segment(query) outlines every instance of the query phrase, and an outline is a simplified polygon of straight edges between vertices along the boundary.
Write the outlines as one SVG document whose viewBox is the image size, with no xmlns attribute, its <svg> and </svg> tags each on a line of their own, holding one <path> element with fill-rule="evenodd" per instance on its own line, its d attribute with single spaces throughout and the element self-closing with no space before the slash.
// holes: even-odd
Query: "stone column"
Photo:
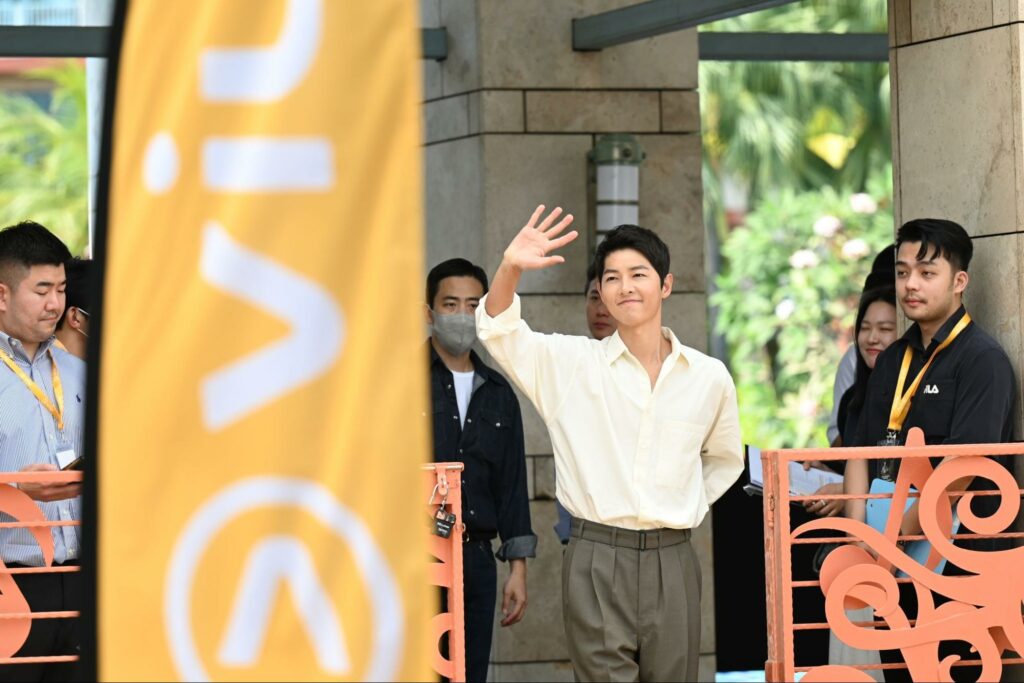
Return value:
<svg viewBox="0 0 1024 683">
<path fill-rule="evenodd" d="M 1019 391 L 1022 354 L 1021 321 L 1022 222 L 1024 218 L 1024 122 L 1021 104 L 1022 86 L 1021 75 L 1023 2 L 1019 0 L 933 0 L 929 2 L 889 0 L 895 221 L 896 225 L 921 216 L 947 218 L 961 223 L 972 236 L 975 250 L 965 302 L 973 317 L 1003 345 L 1016 371 Z M 1015 423 L 1017 435 L 1022 434 L 1022 402 L 1018 400 Z"/>
<path fill-rule="evenodd" d="M 87 93 L 87 120 L 89 177 L 88 198 L 88 244 L 86 253 L 91 256 L 95 218 L 95 198 L 103 116 L 106 69 L 106 58 L 86 58 Z M 79 8 L 83 26 L 110 26 L 113 8 L 112 0 L 79 0 Z"/>
<path fill-rule="evenodd" d="M 573 212 L 582 237 L 564 250 L 565 265 L 525 276 L 521 285 L 524 314 L 535 330 L 586 335 L 583 289 L 588 258 L 586 232 L 594 222 L 587 156 L 600 133 L 634 133 L 648 154 L 641 168 L 640 223 L 658 232 L 670 247 L 676 287 L 666 306 L 666 321 L 684 343 L 704 351 L 707 345 L 706 300 L 704 270 L 696 31 L 683 31 L 591 53 L 572 52 L 570 20 L 632 3 L 636 0 L 421 0 L 423 27 L 446 27 L 450 50 L 447 61 L 423 63 L 426 132 L 427 268 L 454 255 L 469 258 L 493 274 L 507 243 L 539 203 Z M 573 680 L 562 629 L 560 572 L 562 550 L 554 533 L 554 469 L 547 431 L 533 409 L 523 400 L 533 527 L 540 539 L 538 558 L 529 564 L 529 606 L 523 623 L 505 630 L 496 625 L 491 680 Z M 715 651 L 710 518 L 695 535 L 704 573 L 702 680 L 713 680 Z"/>
<path fill-rule="evenodd" d="M 1012 362 L 1020 393 L 1022 357 L 1022 274 L 1024 267 L 1024 132 L 1021 71 L 1024 4 L 1021 0 L 889 0 L 890 78 L 891 82 L 894 180 L 894 218 L 897 226 L 916 217 L 947 218 L 961 223 L 973 237 L 974 251 L 965 303 L 973 318 L 1000 342 Z M 1014 423 L 1016 438 L 1022 438 L 1022 400 L 1018 394 Z M 1019 665 L 1004 672 L 1003 680 L 1024 680 Z M 1017 461 L 1017 479 L 1024 482 L 1024 467 Z"/>
</svg>

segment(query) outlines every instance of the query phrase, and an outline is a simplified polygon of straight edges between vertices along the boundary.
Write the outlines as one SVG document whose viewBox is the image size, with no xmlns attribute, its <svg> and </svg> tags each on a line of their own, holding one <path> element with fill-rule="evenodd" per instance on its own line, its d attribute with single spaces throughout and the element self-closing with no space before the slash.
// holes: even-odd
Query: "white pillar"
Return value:
<svg viewBox="0 0 1024 683">
<path fill-rule="evenodd" d="M 105 86 L 106 58 L 86 58 L 87 95 L 87 121 L 89 176 L 88 244 L 84 255 L 91 256 L 94 233 L 96 186 L 103 119 L 103 110 Z M 111 22 L 113 4 L 113 0 L 79 0 L 79 15 L 83 26 L 109 26 Z"/>
</svg>

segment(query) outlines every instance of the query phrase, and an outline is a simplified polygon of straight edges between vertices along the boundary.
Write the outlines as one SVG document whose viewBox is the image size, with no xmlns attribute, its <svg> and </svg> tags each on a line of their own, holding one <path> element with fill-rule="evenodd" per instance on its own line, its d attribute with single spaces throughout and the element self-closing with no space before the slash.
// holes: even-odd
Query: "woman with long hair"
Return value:
<svg viewBox="0 0 1024 683">
<path fill-rule="evenodd" d="M 842 443 L 850 443 L 866 398 L 868 380 L 878 357 L 897 337 L 897 325 L 895 291 L 893 283 L 879 283 L 868 277 L 868 284 L 862 294 L 859 305 L 855 327 L 856 333 L 857 361 L 854 385 L 842 397 L 839 409 L 839 425 Z"/>
</svg>

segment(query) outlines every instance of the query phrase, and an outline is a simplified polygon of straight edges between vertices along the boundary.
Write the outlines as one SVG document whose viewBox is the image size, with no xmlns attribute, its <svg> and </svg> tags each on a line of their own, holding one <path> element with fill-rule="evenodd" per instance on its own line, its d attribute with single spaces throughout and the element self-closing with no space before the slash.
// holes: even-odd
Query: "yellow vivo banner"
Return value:
<svg viewBox="0 0 1024 683">
<path fill-rule="evenodd" d="M 428 459 L 426 371 L 422 348 L 422 195 L 418 32 L 411 0 L 176 0 L 123 2 L 109 165 L 109 222 L 98 244 L 106 265 L 98 389 L 97 672 L 103 680 L 422 680 L 429 679 L 427 626 L 435 598 L 427 589 L 424 503 L 419 465 Z"/>
</svg>

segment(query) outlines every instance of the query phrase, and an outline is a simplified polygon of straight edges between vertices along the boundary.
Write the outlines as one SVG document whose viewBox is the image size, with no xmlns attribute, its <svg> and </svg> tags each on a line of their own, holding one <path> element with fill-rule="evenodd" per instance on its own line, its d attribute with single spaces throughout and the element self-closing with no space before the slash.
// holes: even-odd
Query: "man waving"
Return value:
<svg viewBox="0 0 1024 683">
<path fill-rule="evenodd" d="M 743 467 L 734 384 L 722 363 L 680 343 L 671 330 L 662 327 L 662 304 L 672 290 L 668 248 L 653 231 L 625 224 L 610 232 L 598 248 L 594 260 L 602 300 L 617 323 L 616 333 L 602 340 L 534 333 L 522 319 L 516 289 L 523 271 L 555 266 L 565 260 L 553 252 L 578 237 L 575 231 L 563 233 L 573 220 L 557 208 L 544 218 L 541 205 L 507 248 L 489 292 L 476 310 L 479 337 L 496 361 L 536 407 L 549 429 L 557 467 L 557 498 L 572 515 L 570 542 L 563 563 L 563 598 L 566 636 L 578 680 L 696 680 L 700 632 L 700 570 L 688 538 L 715 500 L 737 479 Z"/>
</svg>

